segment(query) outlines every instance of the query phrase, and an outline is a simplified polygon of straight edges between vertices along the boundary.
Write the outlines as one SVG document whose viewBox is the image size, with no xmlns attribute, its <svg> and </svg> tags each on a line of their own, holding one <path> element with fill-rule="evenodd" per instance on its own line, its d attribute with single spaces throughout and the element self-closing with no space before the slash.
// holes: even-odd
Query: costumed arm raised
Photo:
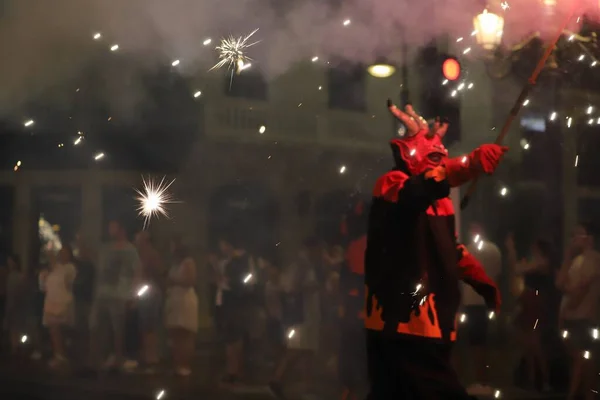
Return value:
<svg viewBox="0 0 600 400">
<path fill-rule="evenodd" d="M 477 293 L 483 297 L 488 307 L 495 311 L 499 311 L 501 303 L 501 297 L 499 289 L 491 278 L 486 274 L 485 270 L 481 264 L 466 248 L 463 244 L 457 243 L 459 278 L 472 287 Z"/>
</svg>

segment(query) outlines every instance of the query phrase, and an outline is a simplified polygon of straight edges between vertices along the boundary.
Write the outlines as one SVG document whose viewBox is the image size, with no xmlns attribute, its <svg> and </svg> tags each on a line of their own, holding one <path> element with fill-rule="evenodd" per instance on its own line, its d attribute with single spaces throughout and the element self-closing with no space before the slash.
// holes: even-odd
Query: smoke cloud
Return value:
<svg viewBox="0 0 600 400">
<path fill-rule="evenodd" d="M 443 34 L 453 37 L 469 35 L 473 16 L 483 9 L 484 4 L 476 0 L 422 0 L 418 1 L 374 0 L 329 1 L 317 0 L 135 0 L 116 1 L 96 0 L 6 0 L 0 22 L 0 109 L 6 111 L 40 94 L 69 83 L 74 83 L 95 66 L 110 64 L 109 73 L 116 75 L 115 79 L 106 79 L 106 96 L 113 96 L 126 87 L 130 97 L 140 85 L 136 78 L 140 72 L 166 65 L 175 59 L 181 60 L 181 70 L 191 75 L 208 68 L 217 60 L 214 47 L 222 35 L 244 35 L 257 28 L 261 28 L 255 36 L 262 41 L 248 52 L 271 78 L 283 73 L 295 62 L 308 60 L 317 54 L 323 60 L 342 58 L 353 61 L 368 63 L 379 55 L 398 62 L 400 45 L 404 40 L 411 46 L 419 46 Z M 539 19 L 533 18 L 539 10 L 539 1 L 516 0 L 510 2 L 510 11 L 516 14 L 516 31 L 520 35 Z M 128 61 L 113 61 L 123 54 L 129 55 Z M 202 46 L 206 38 L 212 38 L 211 46 Z M 110 46 L 119 44 L 119 51 L 111 52 Z M 103 34 L 99 41 L 92 38 L 96 32 Z M 344 27 L 343 20 L 352 21 Z"/>
</svg>

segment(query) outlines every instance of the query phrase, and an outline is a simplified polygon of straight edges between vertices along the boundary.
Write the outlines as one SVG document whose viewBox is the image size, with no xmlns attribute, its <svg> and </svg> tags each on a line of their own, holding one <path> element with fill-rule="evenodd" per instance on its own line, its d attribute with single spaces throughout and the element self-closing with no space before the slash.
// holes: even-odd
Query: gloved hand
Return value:
<svg viewBox="0 0 600 400">
<path fill-rule="evenodd" d="M 495 144 L 483 144 L 469 155 L 469 159 L 471 167 L 474 167 L 487 174 L 492 174 L 498 166 L 503 154 L 508 151 L 508 147 Z"/>
</svg>

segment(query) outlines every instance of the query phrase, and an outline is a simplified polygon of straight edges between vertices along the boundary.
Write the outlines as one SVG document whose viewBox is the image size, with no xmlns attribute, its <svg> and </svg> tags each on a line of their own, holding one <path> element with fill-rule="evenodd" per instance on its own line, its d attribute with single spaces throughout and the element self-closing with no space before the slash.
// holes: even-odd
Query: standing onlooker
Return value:
<svg viewBox="0 0 600 400">
<path fill-rule="evenodd" d="M 531 259 L 518 261 L 517 254 L 513 237 L 510 234 L 506 241 L 509 264 L 513 276 L 522 277 L 524 283 L 522 292 L 517 294 L 517 310 L 515 321 L 518 336 L 522 346 L 527 373 L 528 384 L 535 388 L 537 366 L 541 373 L 542 388 L 545 392 L 550 390 L 549 382 L 550 378 L 548 361 L 543 347 L 542 334 L 549 329 L 553 320 L 550 315 L 551 311 L 553 284 L 551 247 L 551 243 L 541 240 L 536 241 L 531 248 Z"/>
<path fill-rule="evenodd" d="M 191 374 L 191 361 L 194 355 L 196 334 L 198 330 L 198 300 L 195 288 L 197 275 L 195 263 L 188 251 L 179 240 L 173 240 L 171 244 L 172 262 L 167 281 L 168 287 L 165 307 L 166 319 L 166 326 L 168 330 L 175 371 L 178 376 L 186 377 Z"/>
<path fill-rule="evenodd" d="M 234 250 L 231 258 L 225 267 L 222 283 L 222 304 L 221 308 L 222 314 L 222 326 L 226 350 L 226 375 L 223 379 L 223 384 L 235 384 L 242 377 L 244 366 L 244 342 L 248 334 L 248 320 L 252 309 L 249 295 L 252 282 L 252 267 L 250 257 L 245 250 L 234 244 Z"/>
<path fill-rule="evenodd" d="M 265 284 L 264 300 L 266 313 L 266 328 L 267 350 L 271 359 L 278 360 L 285 346 L 284 340 L 285 336 L 282 321 L 283 312 L 282 303 L 283 289 L 281 283 L 281 274 L 278 268 L 267 259 L 263 258 L 263 267 L 266 271 L 267 277 Z"/>
<path fill-rule="evenodd" d="M 53 357 L 48 364 L 52 367 L 58 367 L 67 362 L 66 353 L 64 343 L 64 327 L 73 326 L 75 317 L 73 289 L 73 285 L 76 275 L 76 269 L 73 263 L 73 255 L 70 247 L 65 244 L 59 252 L 57 257 L 52 256 L 49 263 L 49 270 L 45 270 L 41 272 L 39 277 L 40 287 L 46 294 L 44 303 L 43 318 L 43 324 L 49 331 L 52 346 Z"/>
<path fill-rule="evenodd" d="M 25 273 L 22 270 L 19 257 L 13 254 L 7 258 L 8 274 L 6 289 L 6 302 L 5 317 L 3 323 L 9 335 L 11 354 L 17 354 L 21 336 L 26 328 L 28 321 L 28 305 L 26 297 L 27 293 L 27 282 Z"/>
<path fill-rule="evenodd" d="M 560 313 L 561 324 L 567 332 L 568 342 L 572 350 L 573 362 L 571 373 L 571 379 L 568 398 L 573 399 L 580 393 L 587 399 L 591 399 L 595 396 L 593 392 L 596 375 L 593 361 L 589 360 L 589 353 L 593 346 L 593 339 L 592 333 L 597 326 L 600 297 L 600 254 L 594 248 L 594 233 L 589 226 L 581 224 L 576 227 L 572 241 L 567 251 L 565 260 L 556 280 L 557 287 L 563 292 Z"/>
<path fill-rule="evenodd" d="M 223 329 L 224 325 L 223 308 L 223 296 L 225 291 L 229 290 L 226 279 L 226 274 L 227 266 L 233 256 L 233 247 L 229 241 L 225 239 L 219 239 L 219 250 L 220 254 L 218 260 L 212 265 L 215 282 L 215 295 L 214 299 L 215 309 L 215 323 L 220 337 L 226 337 Z"/>
<path fill-rule="evenodd" d="M 159 329 L 161 321 L 161 315 L 162 309 L 164 284 L 165 279 L 163 269 L 163 264 L 160 255 L 153 245 L 149 233 L 144 231 L 137 234 L 135 243 L 140 257 L 141 263 L 139 281 L 140 291 L 147 286 L 148 289 L 139 293 L 143 293 L 138 301 L 138 307 L 142 344 L 142 351 L 141 358 L 147 373 L 153 373 L 157 364 L 159 363 Z"/>
<path fill-rule="evenodd" d="M 476 382 L 467 389 L 470 394 L 477 395 L 493 394 L 493 390 L 487 383 L 487 346 L 489 315 L 489 310 L 483 298 L 469 285 L 462 284 L 463 292 L 462 296 L 464 309 L 466 316 L 466 333 L 468 342 L 473 351 L 473 357 L 468 357 L 474 361 L 474 368 L 476 372 Z M 487 275 L 494 281 L 498 281 L 502 270 L 502 257 L 499 248 L 493 243 L 485 238 L 483 229 L 478 223 L 472 223 L 469 232 L 473 239 L 467 247 L 468 251 L 480 261 Z"/>
<path fill-rule="evenodd" d="M 284 292 L 283 320 L 287 334 L 287 350 L 280 361 L 273 378 L 269 385 L 272 392 L 279 398 L 283 398 L 282 381 L 290 365 L 297 362 L 302 362 L 304 369 L 304 379 L 310 390 L 315 359 L 319 348 L 321 332 L 321 319 L 320 288 L 317 276 L 317 269 L 321 264 L 322 258 L 319 243 L 316 239 L 311 238 L 306 240 L 296 262 L 284 271 L 282 280 Z"/>
<path fill-rule="evenodd" d="M 93 361 L 94 363 L 101 350 L 98 346 L 109 345 L 111 338 L 114 352 L 109 356 L 104 364 L 104 368 L 113 368 L 123 366 L 125 359 L 125 334 L 127 310 L 131 303 L 133 296 L 133 289 L 134 277 L 137 272 L 140 263 L 136 248 L 128 241 L 125 229 L 120 222 L 113 220 L 108 225 L 110 242 L 101 249 L 97 265 L 95 294 L 90 317 L 90 325 L 92 336 L 91 344 Z"/>
<path fill-rule="evenodd" d="M 75 302 L 75 347 L 78 355 L 83 355 L 87 349 L 89 344 L 89 317 L 93 298 L 94 284 L 94 276 L 95 272 L 90 249 L 85 243 L 78 243 L 78 254 L 75 260 L 75 265 L 77 272 L 73 286 L 73 291 Z"/>
</svg>

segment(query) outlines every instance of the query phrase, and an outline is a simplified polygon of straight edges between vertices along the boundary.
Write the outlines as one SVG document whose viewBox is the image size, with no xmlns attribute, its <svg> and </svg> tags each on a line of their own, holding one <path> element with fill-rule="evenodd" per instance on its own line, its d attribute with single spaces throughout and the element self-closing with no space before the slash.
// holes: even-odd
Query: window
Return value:
<svg viewBox="0 0 600 400">
<path fill-rule="evenodd" d="M 328 79 L 329 107 L 332 109 L 339 109 L 353 111 L 365 111 L 366 107 L 366 70 L 364 66 L 353 64 L 343 63 L 336 67 L 328 70 Z"/>
<path fill-rule="evenodd" d="M 233 78 L 229 73 L 224 81 L 224 88 L 226 95 L 233 97 L 266 101 L 268 97 L 268 85 L 262 73 L 258 71 L 246 70 L 237 75 L 234 73 Z"/>
<path fill-rule="evenodd" d="M 600 160 L 597 156 L 596 152 L 600 145 L 600 138 L 597 133 L 597 128 L 591 128 L 587 126 L 579 128 L 577 148 L 577 183 L 580 185 L 587 186 L 600 187 L 600 174 L 598 174 L 600 167 Z M 572 166 L 575 167 L 575 160 L 572 160 Z"/>
</svg>

